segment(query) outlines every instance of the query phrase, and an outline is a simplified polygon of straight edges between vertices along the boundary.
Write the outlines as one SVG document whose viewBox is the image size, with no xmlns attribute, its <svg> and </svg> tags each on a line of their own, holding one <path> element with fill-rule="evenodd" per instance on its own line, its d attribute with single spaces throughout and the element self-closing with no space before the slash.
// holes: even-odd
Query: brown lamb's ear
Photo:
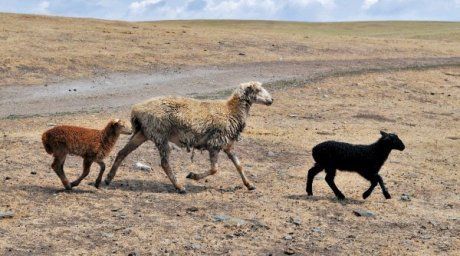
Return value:
<svg viewBox="0 0 460 256">
<path fill-rule="evenodd" d="M 116 127 L 120 125 L 120 119 L 114 119 L 111 121 L 111 125 L 114 127 Z"/>
</svg>

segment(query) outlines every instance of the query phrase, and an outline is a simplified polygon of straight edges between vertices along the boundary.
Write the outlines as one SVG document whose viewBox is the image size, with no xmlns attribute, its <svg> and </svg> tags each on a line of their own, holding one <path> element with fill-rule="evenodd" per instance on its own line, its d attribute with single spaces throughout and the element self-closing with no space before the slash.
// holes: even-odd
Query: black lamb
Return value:
<svg viewBox="0 0 460 256">
<path fill-rule="evenodd" d="M 391 197 L 385 186 L 382 178 L 378 173 L 384 163 L 393 149 L 403 151 L 406 147 L 396 134 L 381 132 L 381 138 L 374 143 L 369 145 L 355 145 L 342 142 L 332 141 L 323 142 L 315 146 L 312 150 L 312 155 L 315 161 L 315 165 L 308 171 L 308 176 L 306 190 L 309 196 L 313 195 L 312 190 L 312 185 L 314 177 L 323 170 L 327 171 L 325 179 L 339 200 L 345 199 L 345 197 L 337 187 L 334 181 L 337 169 L 344 171 L 356 172 L 371 182 L 371 186 L 363 194 L 364 200 L 370 195 L 377 184 L 379 184 L 386 199 L 390 199 Z"/>
</svg>

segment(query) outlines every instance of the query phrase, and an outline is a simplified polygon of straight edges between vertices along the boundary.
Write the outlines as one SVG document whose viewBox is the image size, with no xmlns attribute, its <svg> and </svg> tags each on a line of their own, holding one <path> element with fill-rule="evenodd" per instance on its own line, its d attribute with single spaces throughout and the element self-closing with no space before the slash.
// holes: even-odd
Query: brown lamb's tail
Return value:
<svg viewBox="0 0 460 256">
<path fill-rule="evenodd" d="M 48 135 L 45 131 L 45 133 L 43 133 L 42 138 L 42 142 L 46 151 L 48 154 L 52 154 L 53 152 L 51 147 L 49 143 L 48 142 Z"/>
</svg>

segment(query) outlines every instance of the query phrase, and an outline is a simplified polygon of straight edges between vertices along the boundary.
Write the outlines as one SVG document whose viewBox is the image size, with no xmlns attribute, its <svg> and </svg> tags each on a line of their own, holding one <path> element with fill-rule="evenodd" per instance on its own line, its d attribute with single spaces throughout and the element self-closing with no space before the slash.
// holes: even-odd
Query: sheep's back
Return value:
<svg viewBox="0 0 460 256">
<path fill-rule="evenodd" d="M 173 129 L 190 130 L 197 133 L 205 132 L 210 126 L 225 128 L 226 123 L 227 111 L 224 104 L 220 101 L 200 101 L 188 98 L 172 97 L 163 97 L 161 98 L 155 98 L 139 104 L 134 105 L 132 109 L 132 119 L 140 123 L 144 132 L 150 137 L 154 137 L 158 134 L 167 134 Z"/>
</svg>

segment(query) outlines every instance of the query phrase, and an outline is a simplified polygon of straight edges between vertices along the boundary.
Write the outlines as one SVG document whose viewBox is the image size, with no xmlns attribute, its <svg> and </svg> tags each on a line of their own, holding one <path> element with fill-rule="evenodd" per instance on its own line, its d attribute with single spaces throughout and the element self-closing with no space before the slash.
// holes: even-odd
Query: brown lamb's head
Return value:
<svg viewBox="0 0 460 256">
<path fill-rule="evenodd" d="M 114 119 L 109 122 L 110 127 L 112 128 L 115 133 L 120 134 L 126 134 L 128 135 L 132 133 L 131 128 L 123 121 L 119 119 Z"/>
</svg>

